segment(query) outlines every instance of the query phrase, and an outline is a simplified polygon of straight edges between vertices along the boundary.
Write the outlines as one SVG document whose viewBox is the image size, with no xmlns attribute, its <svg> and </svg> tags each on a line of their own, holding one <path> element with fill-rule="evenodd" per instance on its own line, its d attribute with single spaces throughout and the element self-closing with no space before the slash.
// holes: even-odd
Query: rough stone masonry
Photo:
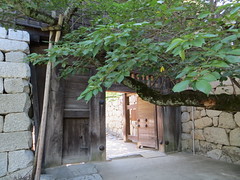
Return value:
<svg viewBox="0 0 240 180">
<path fill-rule="evenodd" d="M 194 144 L 196 152 L 211 158 L 227 162 L 236 164 L 240 164 L 240 112 L 232 113 L 222 111 L 208 110 L 199 107 L 195 108 L 189 107 L 182 107 L 181 122 L 182 120 L 182 151 L 193 151 L 193 136 L 194 138 Z M 233 86 L 230 80 L 228 80 L 221 85 L 217 82 L 212 83 L 213 89 L 215 94 L 219 94 L 224 93 L 231 94 L 235 93 L 240 94 L 240 89 Z"/>
<path fill-rule="evenodd" d="M 32 144 L 32 121 L 29 117 L 28 114 L 31 103 L 29 95 L 30 91 L 30 84 L 29 82 L 31 74 L 29 65 L 26 63 L 25 58 L 29 52 L 29 44 L 30 38 L 28 32 L 10 29 L 8 31 L 4 28 L 0 27 L 0 180 L 11 180 L 23 177 L 26 177 L 30 175 L 32 170 L 34 154 L 31 150 Z"/>
</svg>

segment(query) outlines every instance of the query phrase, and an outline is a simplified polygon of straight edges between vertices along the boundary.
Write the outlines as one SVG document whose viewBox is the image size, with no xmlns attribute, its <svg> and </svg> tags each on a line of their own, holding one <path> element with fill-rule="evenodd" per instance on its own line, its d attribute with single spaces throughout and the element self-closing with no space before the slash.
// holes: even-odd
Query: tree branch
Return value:
<svg viewBox="0 0 240 180">
<path fill-rule="evenodd" d="M 178 93 L 172 93 L 165 95 L 162 94 L 158 91 L 150 88 L 146 85 L 141 82 L 138 81 L 129 77 L 126 77 L 123 81 L 122 83 L 128 87 L 134 90 L 142 99 L 154 104 L 161 106 L 187 106 L 204 107 L 208 109 L 216 110 L 229 111 L 233 112 L 240 111 L 240 95 L 230 95 L 226 94 L 212 95 L 207 95 L 201 92 L 197 91 L 188 90 Z"/>
</svg>

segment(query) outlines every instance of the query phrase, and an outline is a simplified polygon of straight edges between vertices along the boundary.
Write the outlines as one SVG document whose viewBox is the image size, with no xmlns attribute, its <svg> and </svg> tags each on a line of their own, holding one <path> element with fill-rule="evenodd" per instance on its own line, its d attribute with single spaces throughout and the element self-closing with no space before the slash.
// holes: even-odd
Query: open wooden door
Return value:
<svg viewBox="0 0 240 180">
<path fill-rule="evenodd" d="M 158 149 L 158 141 L 157 126 L 156 111 L 156 107 L 155 105 L 143 100 L 139 97 L 138 96 L 137 103 L 137 109 L 138 129 L 138 145 L 141 146 L 151 147 L 157 149 Z"/>
</svg>

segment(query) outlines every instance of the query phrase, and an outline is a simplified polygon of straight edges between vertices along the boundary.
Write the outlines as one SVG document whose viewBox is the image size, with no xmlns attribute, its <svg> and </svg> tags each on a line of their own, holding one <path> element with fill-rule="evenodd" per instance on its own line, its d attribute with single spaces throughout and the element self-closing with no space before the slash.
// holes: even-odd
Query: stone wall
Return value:
<svg viewBox="0 0 240 180">
<path fill-rule="evenodd" d="M 123 93 L 117 93 L 107 92 L 106 97 L 106 132 L 109 134 L 119 137 L 119 138 L 123 138 L 123 99 Z"/>
<path fill-rule="evenodd" d="M 11 29 L 7 30 L 0 27 L 0 180 L 11 180 L 30 175 L 31 173 L 34 155 L 31 150 L 32 144 L 32 120 L 29 118 L 28 113 L 31 103 L 29 95 L 30 93 L 30 85 L 29 81 L 30 77 L 30 66 L 25 62 L 25 58 L 29 52 L 29 46 L 28 44 L 30 39 L 28 33 L 24 31 L 16 31 Z"/>
<path fill-rule="evenodd" d="M 207 110 L 203 108 L 182 107 L 182 151 L 193 151 L 193 134 L 195 141 L 194 145 L 197 154 L 201 154 L 217 160 L 225 161 L 231 163 L 240 164 L 240 112 L 235 113 L 223 112 L 224 111 Z M 239 93 L 239 89 L 235 88 L 231 85 L 230 81 L 226 81 L 223 86 L 216 82 L 212 84 L 214 87 L 214 93 L 222 93 L 233 94 L 234 92 Z"/>
</svg>

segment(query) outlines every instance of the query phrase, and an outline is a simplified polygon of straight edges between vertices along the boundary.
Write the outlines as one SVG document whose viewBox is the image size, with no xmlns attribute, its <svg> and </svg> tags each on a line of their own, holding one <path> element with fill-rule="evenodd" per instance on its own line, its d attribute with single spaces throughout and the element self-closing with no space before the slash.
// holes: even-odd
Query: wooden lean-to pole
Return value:
<svg viewBox="0 0 240 180">
<path fill-rule="evenodd" d="M 43 157 L 44 143 L 46 127 L 47 117 L 47 113 L 49 98 L 50 83 L 51 77 L 51 73 L 52 63 L 49 61 L 47 65 L 46 74 L 45 85 L 43 103 L 43 107 L 41 121 L 40 129 L 38 138 L 36 156 L 36 171 L 35 175 L 34 180 L 40 180 L 41 170 L 42 161 Z M 49 40 L 49 45 L 48 49 L 51 49 L 53 45 L 51 40 L 53 35 L 53 31 L 50 31 Z M 59 41 L 61 34 L 61 30 L 60 30 L 56 32 L 55 39 L 55 43 Z M 63 22 L 63 15 L 61 15 L 59 16 L 58 25 L 62 26 Z"/>
</svg>

